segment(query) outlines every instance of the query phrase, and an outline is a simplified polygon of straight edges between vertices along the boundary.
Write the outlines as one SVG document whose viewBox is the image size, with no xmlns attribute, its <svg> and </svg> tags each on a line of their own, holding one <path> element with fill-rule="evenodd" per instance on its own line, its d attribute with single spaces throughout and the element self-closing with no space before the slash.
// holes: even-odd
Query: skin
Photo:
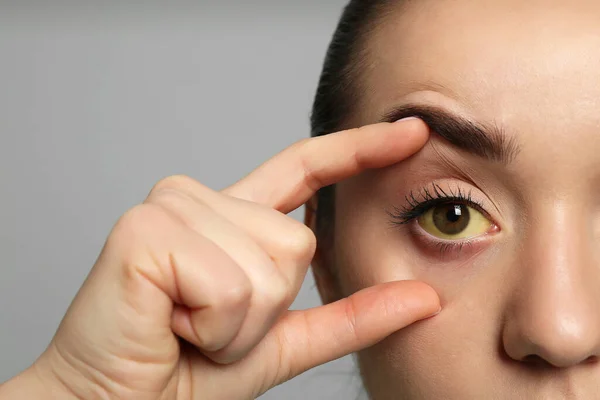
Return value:
<svg viewBox="0 0 600 400">
<path fill-rule="evenodd" d="M 600 3 L 594 2 L 455 0 L 413 2 L 384 19 L 367 43 L 374 64 L 363 77 L 366 89 L 352 123 L 360 126 L 378 120 L 392 107 L 408 103 L 438 106 L 470 119 L 502 127 L 507 135 L 515 136 L 520 152 L 508 166 L 482 159 L 451 146 L 433 133 L 425 148 L 407 161 L 381 170 L 369 171 L 336 185 L 335 234 L 328 246 L 319 248 L 314 265 L 323 301 L 332 301 L 373 285 L 401 279 L 418 279 L 430 284 L 440 296 L 443 308 L 442 314 L 400 331 L 358 355 L 366 387 L 373 399 L 594 399 L 600 390 L 600 268 L 600 200 L 600 83 L 597 70 L 600 63 Z M 425 246 L 415 233 L 416 223 L 390 228 L 388 209 L 406 206 L 405 196 L 412 192 L 418 193 L 433 182 L 469 193 L 482 204 L 500 230 L 481 237 L 477 245 L 441 255 L 440 251 Z M 306 221 L 314 224 L 310 211 Z"/>
<path fill-rule="evenodd" d="M 380 168 L 402 161 L 425 145 L 430 130 L 417 118 L 395 123 L 382 123 L 297 143 L 264 164 L 247 177 L 219 193 L 185 176 L 168 177 L 157 184 L 144 202 L 127 212 L 114 227 L 93 269 L 66 314 L 49 347 L 29 369 L 0 387 L 0 400 L 52 398 L 61 399 L 253 399 L 273 387 L 313 367 L 374 344 L 410 324 L 440 312 L 439 298 L 431 287 L 421 282 L 404 280 L 373 286 L 332 304 L 303 311 L 287 311 L 298 292 L 316 248 L 316 239 L 309 227 L 284 215 L 302 205 L 321 187 L 359 173 L 366 168 Z M 330 148 L 344 149 L 331 155 Z"/>
</svg>

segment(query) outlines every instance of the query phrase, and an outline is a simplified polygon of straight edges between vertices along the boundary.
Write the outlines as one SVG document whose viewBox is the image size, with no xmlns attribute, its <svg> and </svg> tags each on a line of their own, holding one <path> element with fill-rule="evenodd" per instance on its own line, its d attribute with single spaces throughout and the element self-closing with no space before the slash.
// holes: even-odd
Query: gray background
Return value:
<svg viewBox="0 0 600 400">
<path fill-rule="evenodd" d="M 0 0 L 0 222 L 0 252 L 3 256 L 0 277 L 0 382 L 28 366 L 44 350 L 69 304 L 95 260 L 109 230 L 122 213 L 143 199 L 156 180 L 175 173 L 187 174 L 218 190 L 235 181 L 267 158 L 309 133 L 308 115 L 325 51 L 345 0 L 257 1 L 138 2 L 124 1 L 33 2 Z M 263 399 L 352 399 L 360 386 L 350 357 L 307 373 L 265 395 Z M 310 276 L 293 308 L 316 306 L 319 300 Z"/>
</svg>

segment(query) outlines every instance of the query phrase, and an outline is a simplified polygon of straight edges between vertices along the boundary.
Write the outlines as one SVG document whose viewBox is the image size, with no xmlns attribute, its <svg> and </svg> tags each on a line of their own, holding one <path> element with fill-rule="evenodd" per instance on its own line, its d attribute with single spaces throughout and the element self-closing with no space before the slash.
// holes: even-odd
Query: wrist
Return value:
<svg viewBox="0 0 600 400">
<path fill-rule="evenodd" d="M 45 371 L 36 363 L 8 381 L 0 385 L 0 400 L 45 399 L 66 399 L 64 400 L 79 399 L 62 384 L 58 378 L 52 376 L 51 372 Z"/>
</svg>

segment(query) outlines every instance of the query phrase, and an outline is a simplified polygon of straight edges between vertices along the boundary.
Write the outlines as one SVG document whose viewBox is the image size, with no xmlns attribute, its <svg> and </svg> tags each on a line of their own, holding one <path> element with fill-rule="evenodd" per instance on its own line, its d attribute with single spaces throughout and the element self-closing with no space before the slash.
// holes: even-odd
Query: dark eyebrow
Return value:
<svg viewBox="0 0 600 400">
<path fill-rule="evenodd" d="M 515 158 L 519 151 L 518 146 L 514 137 L 510 137 L 499 127 L 495 125 L 486 125 L 465 119 L 438 107 L 409 104 L 394 108 L 382 118 L 380 122 L 393 122 L 403 118 L 412 116 L 420 118 L 428 125 L 430 129 L 455 146 L 463 150 L 493 162 L 499 162 L 503 164 L 508 164 Z"/>
</svg>

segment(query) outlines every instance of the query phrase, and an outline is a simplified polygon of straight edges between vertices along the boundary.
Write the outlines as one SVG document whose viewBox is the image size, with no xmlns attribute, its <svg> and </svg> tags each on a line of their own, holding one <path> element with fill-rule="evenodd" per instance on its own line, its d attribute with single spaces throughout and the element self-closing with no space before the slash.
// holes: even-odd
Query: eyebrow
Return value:
<svg viewBox="0 0 600 400">
<path fill-rule="evenodd" d="M 466 119 L 439 107 L 410 104 L 397 107 L 386 113 L 380 122 L 394 122 L 400 119 L 413 116 L 422 119 L 429 127 L 433 131 L 453 145 L 465 151 L 493 162 L 508 164 L 517 156 L 519 149 L 515 137 L 507 135 L 502 128 L 495 125 L 487 125 Z"/>
</svg>

